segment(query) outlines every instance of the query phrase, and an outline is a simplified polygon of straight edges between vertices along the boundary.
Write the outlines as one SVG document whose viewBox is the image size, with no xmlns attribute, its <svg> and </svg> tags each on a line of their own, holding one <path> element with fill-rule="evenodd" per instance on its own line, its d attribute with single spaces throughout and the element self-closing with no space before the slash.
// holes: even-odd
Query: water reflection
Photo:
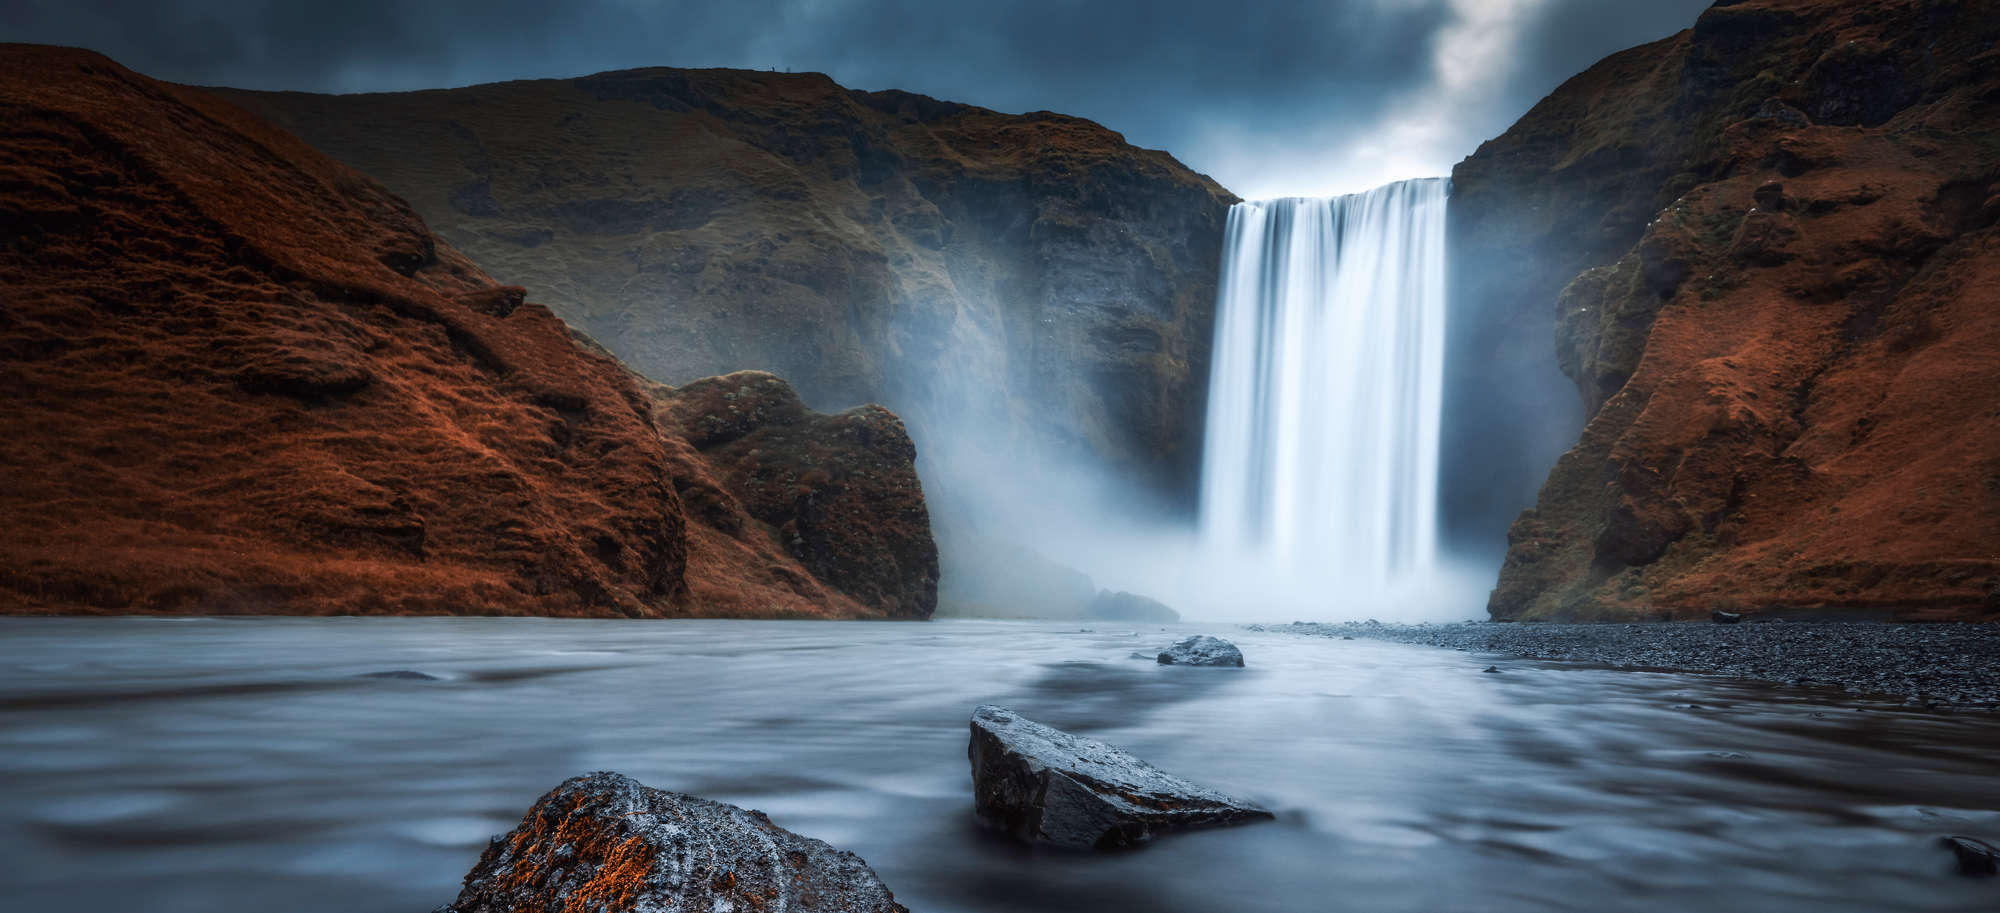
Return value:
<svg viewBox="0 0 2000 913">
<path fill-rule="evenodd" d="M 2000 883 L 1957 878 L 1934 838 L 1950 832 L 2000 838 L 2000 785 L 1990 773 L 2000 734 L 1991 715 L 1936 715 L 1835 703 L 1836 697 L 1695 678 L 1498 661 L 1505 674 L 1480 674 L 1495 658 L 1390 644 L 1231 631 L 1251 662 L 1244 671 L 1161 667 L 1141 657 L 1187 632 L 979 622 L 876 624 L 499 620 L 7 620 L 0 627 L 12 664 L 0 670 L 0 871 L 11 910 L 425 910 L 451 897 L 489 835 L 508 829 L 539 794 L 572 773 L 615 768 L 648 783 L 764 809 L 783 825 L 861 853 L 913 910 L 1993 910 Z M 1123 746 L 1167 770 L 1278 809 L 1278 822 L 1168 838 L 1137 852 L 1085 856 L 1020 848 L 971 822 L 965 746 L 968 711 L 987 701 Z M 357 677 L 397 669 L 438 680 Z"/>
</svg>

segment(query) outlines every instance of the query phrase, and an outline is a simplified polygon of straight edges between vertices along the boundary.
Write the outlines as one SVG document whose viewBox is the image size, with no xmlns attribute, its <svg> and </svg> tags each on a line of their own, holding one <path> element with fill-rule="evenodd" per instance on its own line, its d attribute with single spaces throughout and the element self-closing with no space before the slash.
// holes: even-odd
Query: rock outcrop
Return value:
<svg viewBox="0 0 2000 913">
<path fill-rule="evenodd" d="M 1136 845 L 1169 830 L 1232 824 L 1271 818 L 1269 811 L 1165 773 L 1116 747 L 1046 726 L 990 704 L 976 709 L 971 720 L 970 756 L 977 814 L 1021 841 L 1079 849 L 1110 849 Z"/>
<path fill-rule="evenodd" d="M 1127 621 L 1154 623 L 1174 623 L 1180 620 L 1179 613 L 1161 602 L 1144 596 L 1122 591 L 1101 590 L 1089 606 L 1087 617 L 1100 620 Z"/>
<path fill-rule="evenodd" d="M 928 619 L 937 606 L 939 564 L 922 487 L 916 475 L 914 448 L 898 417 L 880 406 L 862 406 L 829 416 L 807 410 L 787 382 L 763 372 L 743 372 L 704 380 L 655 394 L 660 422 L 674 430 L 716 470 L 716 485 L 695 477 L 679 490 L 683 505 L 709 528 L 727 533 L 739 542 L 747 536 L 770 536 L 817 581 L 895 618 Z M 752 530 L 735 518 L 745 513 L 762 525 Z M 757 573 L 755 567 L 745 567 L 739 576 Z M 698 555 L 710 544 L 697 544 Z"/>
<path fill-rule="evenodd" d="M 539 799 L 516 829 L 493 840 L 469 874 L 457 899 L 439 913 L 525 913 L 557 909 L 631 913 L 656 910 L 786 910 L 805 913 L 908 913 L 866 863 L 855 855 L 780 828 L 761 812 L 647 787 L 618 773 L 600 772 L 570 779 Z"/>
<path fill-rule="evenodd" d="M 1175 665 L 1217 667 L 1244 667 L 1244 659 L 1238 647 L 1229 641 L 1206 635 L 1194 635 L 1177 642 L 1157 655 L 1157 663 L 1164 665 Z"/>
<path fill-rule="evenodd" d="M 746 485 L 759 476 L 719 462 L 685 439 L 645 383 L 583 341 L 518 287 L 501 286 L 432 234 L 411 207 L 359 174 L 210 93 L 154 82 L 87 51 L 0 45 L 0 242 L 0 416 L 0 612 L 405 613 L 923 617 L 935 599 L 923 565 L 927 527 L 908 442 L 892 415 L 794 417 L 764 475 L 826 473 L 850 487 L 892 487 L 879 515 L 859 516 L 851 504 L 794 524 L 805 545 L 794 545 Z M 690 518 L 682 492 L 725 492 Z"/>
<path fill-rule="evenodd" d="M 1509 533 L 1509 553 L 1488 609 L 1497 618 L 1701 617 L 1716 607 L 1861 609 L 1912 618 L 1994 617 L 1989 583 L 2000 574 L 2000 362 L 1992 358 L 2000 336 L 2000 94 L 2000 17 L 1982 0 L 1748 0 L 1717 4 L 1688 32 L 1614 56 L 1572 80 L 1454 171 L 1455 257 L 1490 270 L 1482 304 L 1553 331 L 1560 368 L 1574 382 L 1589 423 Z"/>
<path fill-rule="evenodd" d="M 853 92 L 818 74 L 655 68 L 425 92 L 340 96 L 220 91 L 404 195 L 441 235 L 485 268 L 517 282 L 642 372 L 670 384 L 751 368 L 787 377 L 809 403 L 828 408 L 882 401 L 905 417 L 927 448 L 974 432 L 1068 456 L 1086 456 L 1174 491 L 1189 492 L 1197 461 L 1223 219 L 1233 196 L 1161 152 L 1136 149 L 1099 124 L 1047 112 L 1011 115 L 901 92 Z"/>
</svg>

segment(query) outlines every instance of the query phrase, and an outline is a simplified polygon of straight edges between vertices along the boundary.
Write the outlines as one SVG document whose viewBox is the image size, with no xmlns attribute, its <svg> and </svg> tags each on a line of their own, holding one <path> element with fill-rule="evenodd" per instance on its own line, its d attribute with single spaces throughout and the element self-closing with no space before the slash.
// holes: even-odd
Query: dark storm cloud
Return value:
<svg viewBox="0 0 2000 913">
<path fill-rule="evenodd" d="M 149 75 L 181 82 L 321 91 L 388 91 L 660 65 L 818 70 L 857 88 L 900 88 L 1010 111 L 1053 109 L 1102 121 L 1141 145 L 1168 149 L 1242 193 L 1258 195 L 1281 188 L 1305 192 L 1440 169 L 1504 126 L 1560 81 L 1611 51 L 1666 35 L 1690 23 L 1706 0 L 1324 0 L 1313 2 L 1157 0 L 1031 0 L 959 4 L 941 0 L 746 0 L 700 3 L 629 0 L 447 0 L 420 3 L 360 0 L 332 3 L 206 0 L 17 0 L 0 6 L 0 38 L 91 47 Z M 1479 92 L 1443 92 L 1439 63 L 1469 36 L 1500 39 L 1502 52 L 1477 57 Z M 1398 119 L 1427 118 L 1421 131 Z M 1362 149 L 1380 135 L 1391 147 Z"/>
</svg>

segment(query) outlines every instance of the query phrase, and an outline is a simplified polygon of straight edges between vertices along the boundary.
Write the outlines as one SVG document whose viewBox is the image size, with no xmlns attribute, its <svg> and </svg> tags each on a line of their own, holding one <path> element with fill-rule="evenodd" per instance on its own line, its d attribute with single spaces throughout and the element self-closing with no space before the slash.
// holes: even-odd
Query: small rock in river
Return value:
<svg viewBox="0 0 2000 913">
<path fill-rule="evenodd" d="M 410 670 L 392 670 L 364 673 L 356 677 L 384 679 L 433 681 L 439 680 L 438 677 L 422 672 Z"/>
<path fill-rule="evenodd" d="M 1205 635 L 1196 635 L 1178 642 L 1157 655 L 1157 663 L 1166 665 L 1217 666 L 1244 667 L 1243 655 L 1235 645 L 1225 640 Z"/>
<path fill-rule="evenodd" d="M 1741 622 L 1743 616 L 1739 613 L 1735 613 L 1718 610 L 1714 610 L 1711 614 L 1712 621 L 1717 624 L 1735 624 Z"/>
<path fill-rule="evenodd" d="M 2000 850 L 1981 840 L 1963 836 L 1940 837 L 1939 844 L 1952 851 L 1956 857 L 1959 874 L 1972 877 L 1990 877 L 2000 873 Z"/>
<path fill-rule="evenodd" d="M 1113 746 L 1044 726 L 1001 707 L 981 706 L 972 715 L 969 749 L 977 814 L 1020 840 L 1076 848 L 1106 849 L 1134 845 L 1166 830 L 1229 824 L 1274 817 L 1265 809 L 1174 777 Z"/>
<path fill-rule="evenodd" d="M 569 779 L 541 798 L 514 830 L 490 843 L 448 911 L 455 913 L 505 913 L 566 909 L 629 913 L 642 910 L 788 910 L 797 913 L 907 913 L 864 861 L 855 855 L 777 827 L 762 812 L 648 787 L 617 773 L 601 772 Z"/>
<path fill-rule="evenodd" d="M 1484 673 L 1501 674 L 1503 670 L 1499 670 L 1496 666 L 1490 666 L 1482 670 Z"/>
</svg>

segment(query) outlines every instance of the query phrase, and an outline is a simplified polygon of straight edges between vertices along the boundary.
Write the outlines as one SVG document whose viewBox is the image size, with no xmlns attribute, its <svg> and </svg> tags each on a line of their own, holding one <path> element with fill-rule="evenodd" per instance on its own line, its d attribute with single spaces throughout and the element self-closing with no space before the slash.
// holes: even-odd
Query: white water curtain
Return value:
<svg viewBox="0 0 2000 913">
<path fill-rule="evenodd" d="M 1201 516 L 1205 548 L 1267 572 L 1301 576 L 1330 584 L 1380 590 L 1433 565 L 1437 556 L 1437 481 L 1445 306 L 1445 208 L 1450 186 L 1447 178 L 1399 182 L 1363 194 L 1321 199 L 1293 198 L 1239 203 L 1229 213 L 1223 257 L 1203 468 Z"/>
</svg>

